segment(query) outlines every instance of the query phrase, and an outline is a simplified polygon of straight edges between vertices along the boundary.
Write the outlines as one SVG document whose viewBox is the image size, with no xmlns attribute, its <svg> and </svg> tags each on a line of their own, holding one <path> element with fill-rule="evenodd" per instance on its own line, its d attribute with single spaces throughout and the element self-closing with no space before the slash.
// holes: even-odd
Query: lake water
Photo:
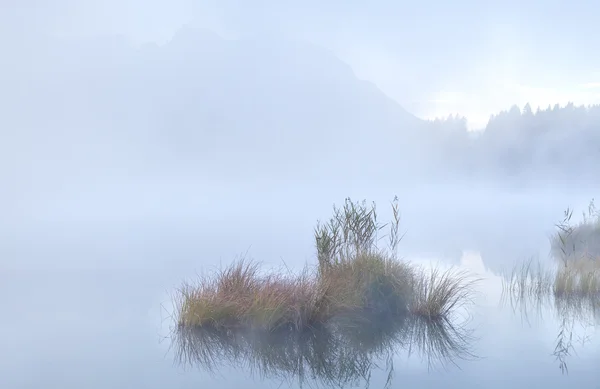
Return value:
<svg viewBox="0 0 600 389">
<path fill-rule="evenodd" d="M 311 232 L 317 218 L 328 217 L 332 202 L 340 203 L 344 197 L 328 197 L 319 204 L 319 194 L 308 196 L 297 212 L 290 212 L 280 193 L 269 200 L 250 205 L 235 202 L 233 194 L 226 205 L 206 209 L 203 205 L 185 217 L 183 211 L 174 216 L 130 217 L 100 212 L 87 218 L 65 217 L 28 218 L 14 229 L 5 225 L 1 248 L 0 291 L 3 330 L 0 334 L 0 388 L 58 387 L 63 388 L 188 388 L 211 387 L 228 388 L 299 387 L 298 376 L 284 371 L 265 373 L 253 361 L 244 361 L 243 356 L 224 358 L 211 375 L 201 366 L 178 365 L 169 336 L 171 332 L 171 295 L 184 279 L 192 278 L 195 273 L 228 263 L 244 252 L 268 266 L 283 264 L 294 269 L 314 260 Z M 384 387 L 393 361 L 392 388 L 431 387 L 600 388 L 600 319 L 598 314 L 566 315 L 550 303 L 524 308 L 502 300 L 501 270 L 511 268 L 513 263 L 535 257 L 548 262 L 547 237 L 567 206 L 583 206 L 584 196 L 529 196 L 465 197 L 459 202 L 425 199 L 417 195 L 400 198 L 406 235 L 399 253 L 413 262 L 463 267 L 482 278 L 469 318 L 459 326 L 468 333 L 464 346 L 472 356 L 468 359 L 436 360 L 436 349 L 419 349 L 417 343 L 409 354 L 406 342 L 370 369 L 370 388 Z M 560 369 L 561 361 L 554 353 L 562 332 L 563 346 L 569 338 L 570 355 L 561 356 L 568 368 L 568 374 Z M 325 384 L 317 377 L 306 384 Z"/>
</svg>

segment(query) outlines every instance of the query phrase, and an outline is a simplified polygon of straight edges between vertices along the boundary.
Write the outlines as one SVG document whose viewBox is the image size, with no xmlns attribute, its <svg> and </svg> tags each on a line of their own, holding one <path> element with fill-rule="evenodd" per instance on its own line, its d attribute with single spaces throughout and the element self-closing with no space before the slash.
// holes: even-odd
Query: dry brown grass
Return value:
<svg viewBox="0 0 600 389">
<path fill-rule="evenodd" d="M 329 313 L 333 315 L 355 310 L 367 311 L 377 314 L 387 313 L 398 314 L 403 314 L 407 312 L 409 302 L 411 297 L 414 274 L 413 269 L 406 263 L 375 253 L 362 253 L 353 258 L 337 262 L 320 273 L 319 280 L 329 305 Z"/>
<path fill-rule="evenodd" d="M 531 261 L 515 267 L 510 276 L 504 278 L 504 290 L 516 296 L 521 295 L 542 296 L 552 294 L 556 297 L 591 297 L 600 296 L 600 259 L 586 258 L 580 258 L 576 259 L 571 259 L 564 264 L 557 266 L 555 270 L 543 267 L 539 264 L 533 265 Z"/>
<path fill-rule="evenodd" d="M 465 272 L 452 269 L 442 272 L 435 268 L 429 271 L 421 269 L 416 275 L 412 293 L 413 297 L 410 309 L 412 313 L 424 318 L 436 320 L 446 318 L 456 309 L 472 302 L 473 285 L 479 280 L 471 277 Z"/>
<path fill-rule="evenodd" d="M 596 210 L 593 199 L 587 212 L 583 214 L 583 220 L 577 224 L 572 223 L 573 210 L 569 209 L 564 211 L 563 219 L 556 226 L 556 231 L 550 238 L 551 252 L 556 260 L 555 269 L 543 268 L 539 263 L 535 266 L 530 261 L 514 268 L 509 279 L 505 277 L 504 284 L 504 290 L 516 296 L 534 295 L 540 298 L 552 294 L 557 298 L 570 300 L 580 298 L 600 298 L 600 255 L 598 250 L 600 239 L 600 213 Z"/>
<path fill-rule="evenodd" d="M 258 264 L 241 260 L 222 270 L 214 277 L 201 278 L 195 285 L 187 283 L 180 290 L 178 308 L 179 325 L 191 327 L 248 327 L 272 331 L 283 326 L 290 326 L 299 329 L 320 320 L 320 289 L 314 278 L 307 272 L 298 277 L 275 274 L 260 275 Z"/>
<path fill-rule="evenodd" d="M 567 266 L 560 266 L 555 277 L 553 291 L 556 296 L 594 296 L 600 294 L 600 259 L 588 258 L 586 257 L 568 261 Z"/>
<path fill-rule="evenodd" d="M 563 262 L 573 259 L 577 259 L 583 257 L 589 257 L 596 258 L 600 257 L 600 210 L 597 209 L 593 199 L 589 205 L 587 211 L 583 212 L 581 219 L 577 222 L 572 222 L 573 212 L 572 208 L 565 210 L 563 218 L 560 222 L 556 224 L 557 229 L 550 239 L 552 254 Z"/>
<path fill-rule="evenodd" d="M 468 280 L 465 274 L 453 272 L 440 273 L 435 270 L 429 274 L 397 259 L 395 252 L 400 236 L 398 231 L 399 213 L 396 201 L 392 203 L 393 218 L 388 235 L 391 254 L 377 248 L 378 233 L 386 227 L 378 222 L 375 205 L 368 207 L 365 202 L 355 203 L 347 199 L 343 208 L 334 208 L 334 215 L 327 224 L 319 224 L 315 230 L 318 265 L 314 270 L 308 268 L 299 276 L 276 273 L 262 275 L 256 264 L 242 260 L 229 266 L 212 277 L 201 278 L 197 284 L 185 284 L 180 290 L 178 305 L 178 322 L 180 326 L 191 327 L 233 328 L 240 327 L 273 331 L 283 327 L 301 329 L 322 324 L 339 315 L 360 312 L 375 316 L 383 314 L 402 315 L 410 313 L 433 320 L 445 317 L 455 308 L 468 300 L 473 282 Z"/>
<path fill-rule="evenodd" d="M 371 253 L 365 254 L 333 264 L 324 271 L 305 271 L 299 276 L 272 274 L 261 275 L 255 263 L 240 261 L 217 273 L 216 277 L 202 278 L 196 285 L 185 284 L 180 290 L 178 305 L 178 322 L 180 326 L 191 327 L 236 328 L 244 327 L 269 331 L 274 331 L 280 328 L 291 328 L 299 330 L 323 324 L 337 316 L 360 312 L 371 316 L 386 315 L 401 316 L 409 313 L 432 320 L 444 318 L 461 305 L 469 301 L 474 280 L 469 280 L 466 274 L 450 270 L 442 273 L 435 269 L 428 272 L 384 255 Z"/>
</svg>

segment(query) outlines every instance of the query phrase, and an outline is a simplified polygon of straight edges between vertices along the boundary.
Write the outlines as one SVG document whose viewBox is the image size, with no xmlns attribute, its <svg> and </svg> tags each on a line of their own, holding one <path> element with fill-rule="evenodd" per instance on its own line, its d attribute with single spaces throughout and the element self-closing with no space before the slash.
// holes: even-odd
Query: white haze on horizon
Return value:
<svg viewBox="0 0 600 389">
<path fill-rule="evenodd" d="M 263 0 L 251 4 L 237 0 L 178 0 L 170 1 L 112 0 L 94 3 L 69 0 L 46 2 L 27 0 L 5 4 L 0 20 L 6 39 L 34 32 L 62 36 L 123 35 L 133 42 L 166 42 L 184 25 L 206 28 L 228 38 L 245 37 L 288 38 L 308 41 L 331 50 L 352 67 L 359 78 L 371 81 L 410 112 L 419 117 L 429 119 L 458 114 L 467 118 L 469 129 L 482 129 L 491 115 L 516 105 L 521 108 L 528 102 L 533 109 L 572 102 L 578 105 L 600 104 L 598 68 L 594 66 L 599 38 L 595 31 L 598 4 L 588 0 L 562 4 L 537 1 L 524 4 L 515 0 L 494 4 L 463 0 L 449 4 L 438 0 L 400 4 L 390 0 L 380 0 L 367 5 L 354 2 L 331 1 L 326 5 L 313 0 L 300 3 Z"/>
</svg>

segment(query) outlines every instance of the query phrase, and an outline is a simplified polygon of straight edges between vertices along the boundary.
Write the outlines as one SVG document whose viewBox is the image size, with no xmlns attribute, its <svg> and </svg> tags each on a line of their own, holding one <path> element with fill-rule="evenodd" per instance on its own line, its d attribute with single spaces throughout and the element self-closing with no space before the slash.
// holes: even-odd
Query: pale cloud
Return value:
<svg viewBox="0 0 600 389">
<path fill-rule="evenodd" d="M 582 88 L 585 89 L 596 89 L 600 88 L 600 82 L 589 82 L 591 83 L 586 83 L 581 85 Z"/>
</svg>

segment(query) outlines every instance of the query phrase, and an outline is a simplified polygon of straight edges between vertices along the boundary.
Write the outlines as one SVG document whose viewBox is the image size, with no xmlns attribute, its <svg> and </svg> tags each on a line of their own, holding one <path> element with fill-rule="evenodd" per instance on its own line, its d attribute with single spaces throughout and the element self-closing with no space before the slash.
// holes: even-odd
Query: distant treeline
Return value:
<svg viewBox="0 0 600 389">
<path fill-rule="evenodd" d="M 165 169 L 166 165 L 230 179 L 264 176 L 269 179 L 318 182 L 351 181 L 369 185 L 380 182 L 413 185 L 417 183 L 474 179 L 524 187 L 547 183 L 561 185 L 595 185 L 600 158 L 600 107 L 556 106 L 534 112 L 528 104 L 522 110 L 516 107 L 492 117 L 484 131 L 477 133 L 467 131 L 466 118 L 455 117 L 429 122 L 415 117 L 371 83 L 357 78 L 348 65 L 320 47 L 288 41 L 272 42 L 226 40 L 204 30 L 183 29 L 164 45 L 131 46 L 124 38 L 107 37 L 95 39 L 67 40 L 40 38 L 6 48 L 6 61 L 0 63 L 2 113 L 0 125 L 8 134 L 0 145 L 1 164 L 9 167 L 14 186 L 21 175 L 45 177 L 54 172 L 92 176 L 106 170 L 111 178 L 115 171 Z"/>
<path fill-rule="evenodd" d="M 543 109 L 539 108 L 534 112 L 528 103 L 522 110 L 516 106 L 491 117 L 485 129 L 476 133 L 467 131 L 466 118 L 452 115 L 446 119 L 431 121 L 430 125 L 433 129 L 432 140 L 441 159 L 468 174 L 491 177 L 500 175 L 509 178 L 521 178 L 529 182 L 543 180 L 595 184 L 599 179 L 597 172 L 600 161 L 600 106 L 578 106 L 570 103 L 563 107 L 557 105 Z"/>
</svg>

